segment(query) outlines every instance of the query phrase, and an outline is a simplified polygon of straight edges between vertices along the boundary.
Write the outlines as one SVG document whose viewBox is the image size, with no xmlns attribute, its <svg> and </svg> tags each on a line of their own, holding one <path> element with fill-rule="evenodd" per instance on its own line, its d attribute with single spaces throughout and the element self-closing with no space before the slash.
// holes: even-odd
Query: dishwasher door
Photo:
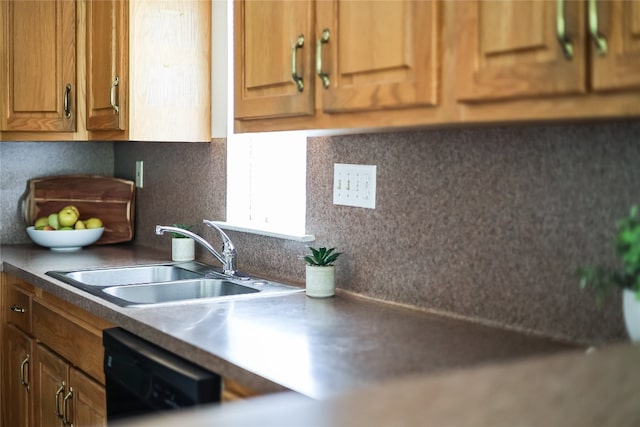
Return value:
<svg viewBox="0 0 640 427">
<path fill-rule="evenodd" d="M 220 401 L 221 385 L 220 376 L 207 370 L 134 335 L 120 328 L 112 328 L 103 331 L 104 357 L 104 369 L 106 385 L 107 407 L 107 421 L 109 422 L 132 416 Z"/>
</svg>

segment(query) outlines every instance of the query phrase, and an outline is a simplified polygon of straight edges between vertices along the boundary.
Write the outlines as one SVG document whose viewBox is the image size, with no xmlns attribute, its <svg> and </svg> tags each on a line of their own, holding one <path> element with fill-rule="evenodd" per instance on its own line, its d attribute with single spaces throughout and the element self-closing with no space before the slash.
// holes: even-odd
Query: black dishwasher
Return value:
<svg viewBox="0 0 640 427">
<path fill-rule="evenodd" d="M 221 383 L 220 376 L 207 370 L 134 335 L 120 328 L 112 328 L 103 331 L 104 357 L 104 367 L 107 401 L 107 421 L 111 422 L 123 418 L 179 408 L 220 401 Z"/>
</svg>

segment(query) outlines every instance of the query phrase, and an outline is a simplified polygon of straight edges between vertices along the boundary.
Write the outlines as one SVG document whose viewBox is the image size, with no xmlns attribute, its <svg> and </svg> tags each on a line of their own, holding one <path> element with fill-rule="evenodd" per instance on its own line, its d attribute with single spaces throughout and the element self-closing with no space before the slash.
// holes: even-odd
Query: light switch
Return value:
<svg viewBox="0 0 640 427">
<path fill-rule="evenodd" d="M 376 165 L 341 164 L 334 164 L 333 204 L 375 209 L 376 199 Z"/>
</svg>

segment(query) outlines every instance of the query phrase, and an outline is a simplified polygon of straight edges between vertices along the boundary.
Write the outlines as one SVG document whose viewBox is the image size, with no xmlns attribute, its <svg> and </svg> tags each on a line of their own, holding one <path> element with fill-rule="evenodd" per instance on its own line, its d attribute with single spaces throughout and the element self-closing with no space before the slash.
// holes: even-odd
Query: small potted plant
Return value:
<svg viewBox="0 0 640 427">
<path fill-rule="evenodd" d="M 172 232 L 172 261 L 191 261 L 195 259 L 195 245 L 193 239 L 178 233 Z M 174 227 L 189 231 L 193 227 L 189 225 L 177 224 L 173 224 Z"/>
<path fill-rule="evenodd" d="M 587 267 L 579 270 L 581 288 L 593 288 L 596 292 L 597 300 L 600 304 L 604 297 L 616 288 L 621 288 L 623 292 L 623 310 L 627 331 L 632 341 L 640 341 L 640 219 L 638 215 L 638 208 L 635 204 L 631 209 L 629 216 L 618 221 L 616 226 L 617 230 L 613 240 L 613 245 L 621 266 L 616 270 L 600 267 Z"/>
<path fill-rule="evenodd" d="M 318 248 L 309 247 L 311 254 L 303 257 L 306 263 L 306 295 L 310 297 L 321 298 L 332 297 L 335 293 L 335 267 L 333 264 L 341 254 L 340 252 L 335 252 L 335 248 L 328 249 L 324 247 Z"/>
</svg>

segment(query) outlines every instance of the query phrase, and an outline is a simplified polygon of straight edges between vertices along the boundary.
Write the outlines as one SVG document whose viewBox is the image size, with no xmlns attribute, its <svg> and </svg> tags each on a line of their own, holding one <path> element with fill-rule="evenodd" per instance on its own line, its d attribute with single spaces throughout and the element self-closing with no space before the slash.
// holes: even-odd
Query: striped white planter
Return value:
<svg viewBox="0 0 640 427">
<path fill-rule="evenodd" d="M 172 261 L 191 261 L 195 259 L 195 249 L 194 240 L 190 238 L 172 238 Z"/>
<path fill-rule="evenodd" d="M 335 266 L 312 266 L 306 265 L 306 295 L 310 297 L 321 298 L 325 298 L 333 296 L 335 293 Z"/>
</svg>

